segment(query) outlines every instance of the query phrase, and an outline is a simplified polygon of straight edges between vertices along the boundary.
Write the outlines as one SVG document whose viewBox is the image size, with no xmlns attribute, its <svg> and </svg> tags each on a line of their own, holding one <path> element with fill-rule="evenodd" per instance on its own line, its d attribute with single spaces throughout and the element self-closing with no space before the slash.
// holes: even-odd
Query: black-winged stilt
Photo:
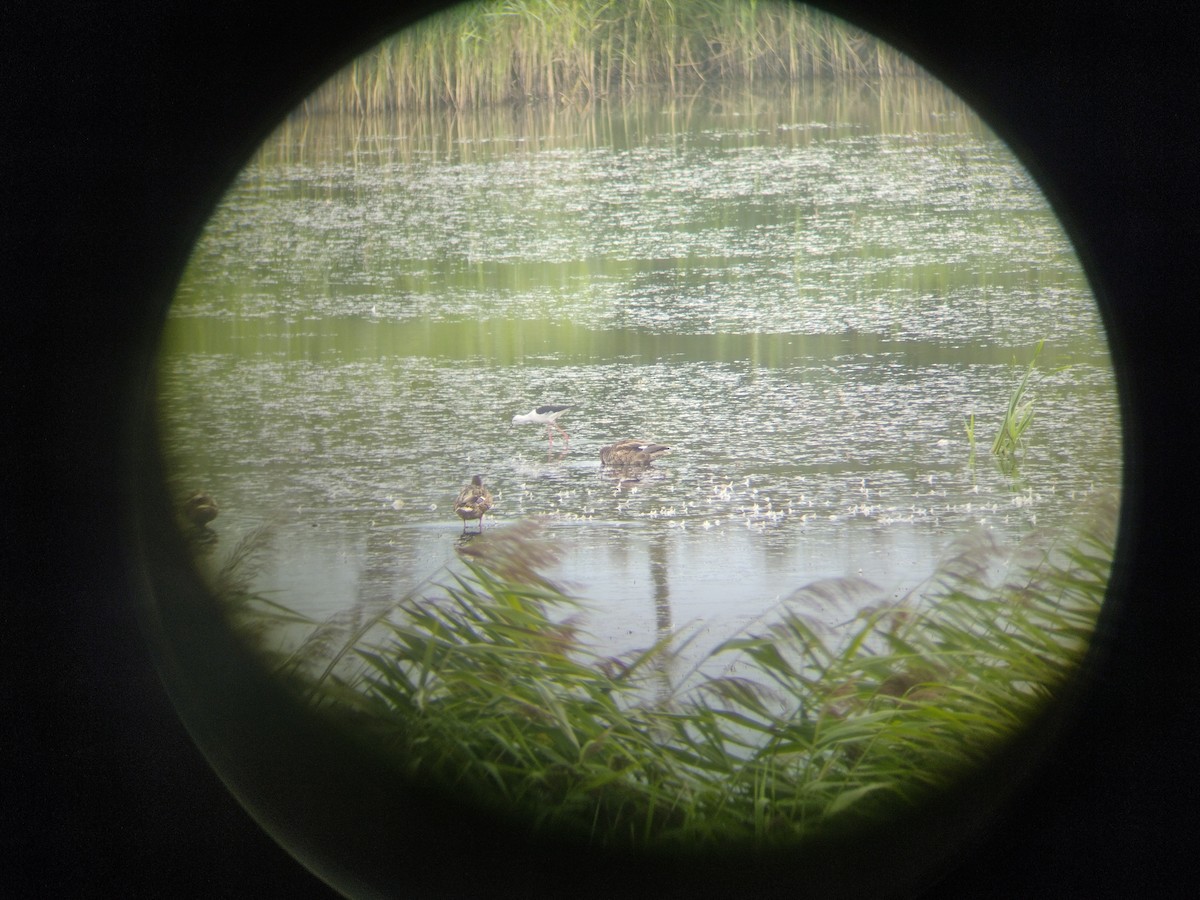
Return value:
<svg viewBox="0 0 1200 900">
<path fill-rule="evenodd" d="M 529 413 L 514 415 L 512 419 L 512 425 L 535 424 L 539 425 L 543 424 L 547 426 L 547 430 L 550 446 L 553 446 L 553 429 L 559 430 L 569 445 L 569 436 L 563 428 L 558 425 L 557 420 L 561 415 L 573 407 L 565 405 L 544 405 L 536 408 Z"/>
<path fill-rule="evenodd" d="M 602 465 L 617 467 L 641 467 L 648 466 L 656 459 L 670 452 L 670 447 L 652 442 L 635 439 L 624 439 L 604 447 L 599 451 Z"/>
<path fill-rule="evenodd" d="M 470 484 L 462 489 L 455 500 L 455 512 L 463 521 L 463 532 L 466 533 L 467 521 L 472 520 L 478 520 L 480 533 L 483 527 L 483 516 L 493 507 L 493 499 L 491 494 L 482 484 L 482 479 L 481 475 L 475 475 Z"/>
</svg>

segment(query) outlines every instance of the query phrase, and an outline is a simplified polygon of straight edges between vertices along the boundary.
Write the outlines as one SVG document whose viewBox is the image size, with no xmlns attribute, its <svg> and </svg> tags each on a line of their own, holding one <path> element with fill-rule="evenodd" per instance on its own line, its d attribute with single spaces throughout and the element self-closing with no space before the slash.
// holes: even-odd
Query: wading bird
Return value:
<svg viewBox="0 0 1200 900">
<path fill-rule="evenodd" d="M 543 424 L 547 426 L 547 433 L 551 448 L 553 445 L 553 430 L 558 430 L 563 436 L 569 446 L 569 436 L 563 428 L 557 424 L 557 420 L 561 415 L 573 407 L 565 405 L 544 405 L 536 408 L 529 413 L 514 415 L 512 419 L 512 425 L 535 424 L 539 425 Z"/>
<path fill-rule="evenodd" d="M 670 452 L 670 447 L 652 442 L 634 439 L 624 439 L 604 447 L 600 451 L 601 465 L 616 467 L 647 467 L 656 459 Z"/>
<path fill-rule="evenodd" d="M 479 531 L 483 529 L 483 516 L 493 507 L 493 499 L 490 491 L 483 487 L 481 475 L 475 475 L 468 486 L 464 487 L 459 493 L 455 502 L 455 512 L 463 521 L 463 533 L 466 533 L 468 520 L 477 520 Z"/>
<path fill-rule="evenodd" d="M 205 492 L 197 491 L 188 497 L 182 504 L 182 513 L 185 519 L 195 528 L 204 528 L 210 522 L 216 518 L 219 512 L 219 508 L 214 498 Z"/>
</svg>

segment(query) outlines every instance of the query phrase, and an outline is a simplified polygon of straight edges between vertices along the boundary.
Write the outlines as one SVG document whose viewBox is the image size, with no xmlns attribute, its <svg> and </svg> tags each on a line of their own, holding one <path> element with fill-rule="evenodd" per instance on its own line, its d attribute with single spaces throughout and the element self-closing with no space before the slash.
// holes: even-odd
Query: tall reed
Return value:
<svg viewBox="0 0 1200 900">
<path fill-rule="evenodd" d="M 541 100 L 581 104 L 607 94 L 624 94 L 650 85 L 675 91 L 693 89 L 711 80 L 792 81 L 829 76 L 875 77 L 918 74 L 917 65 L 866 33 L 799 3 L 732 0 L 636 0 L 626 3 L 598 0 L 506 0 L 460 4 L 414 25 L 357 59 L 318 90 L 306 104 L 307 111 L 371 113 L 402 109 L 462 108 Z"/>
<path fill-rule="evenodd" d="M 1010 457 L 1016 453 L 1026 432 L 1032 421 L 1034 409 L 1033 401 L 1025 398 L 1030 378 L 1035 368 L 1037 360 L 1043 348 L 1044 341 L 1039 341 L 1026 368 L 1022 378 L 1011 395 L 1001 425 L 993 442 L 991 450 L 995 456 Z"/>
<path fill-rule="evenodd" d="M 460 569 L 351 627 L 330 627 L 307 650 L 334 661 L 298 668 L 294 653 L 286 665 L 317 707 L 389 749 L 403 773 L 527 822 L 529 829 L 615 847 L 767 847 L 800 841 L 834 824 L 875 823 L 919 804 L 993 756 L 1033 720 L 1075 672 L 1086 651 L 1107 584 L 1114 538 L 1115 498 L 1099 505 L 1079 533 L 1028 543 L 1013 555 L 981 532 L 959 542 L 926 584 L 895 603 L 859 579 L 831 580 L 800 589 L 783 603 L 774 624 L 723 643 L 683 680 L 669 675 L 682 647 L 668 642 L 612 659 L 590 650 L 583 631 L 583 607 L 540 573 L 551 558 L 532 523 L 521 523 L 471 543 Z M 808 610 L 840 605 L 860 610 L 838 628 L 816 620 Z"/>
</svg>

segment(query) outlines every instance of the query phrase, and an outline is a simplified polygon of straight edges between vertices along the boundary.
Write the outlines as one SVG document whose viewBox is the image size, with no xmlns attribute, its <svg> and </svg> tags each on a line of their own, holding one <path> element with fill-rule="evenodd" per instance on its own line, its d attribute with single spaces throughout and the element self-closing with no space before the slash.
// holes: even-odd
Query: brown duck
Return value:
<svg viewBox="0 0 1200 900">
<path fill-rule="evenodd" d="M 616 467 L 643 467 L 651 465 L 655 459 L 670 452 L 669 446 L 636 439 L 624 439 L 604 447 L 600 451 L 601 465 Z"/>
<path fill-rule="evenodd" d="M 463 521 L 463 532 L 466 533 L 467 522 L 471 520 L 477 520 L 479 531 L 483 529 L 483 517 L 493 506 L 492 494 L 482 485 L 482 476 L 476 474 L 469 484 L 460 491 L 455 502 L 455 512 Z"/>
<path fill-rule="evenodd" d="M 219 512 L 219 508 L 214 498 L 210 495 L 202 491 L 196 491 L 183 501 L 181 508 L 182 515 L 189 524 L 196 528 L 204 528 L 210 522 L 216 518 Z"/>
</svg>

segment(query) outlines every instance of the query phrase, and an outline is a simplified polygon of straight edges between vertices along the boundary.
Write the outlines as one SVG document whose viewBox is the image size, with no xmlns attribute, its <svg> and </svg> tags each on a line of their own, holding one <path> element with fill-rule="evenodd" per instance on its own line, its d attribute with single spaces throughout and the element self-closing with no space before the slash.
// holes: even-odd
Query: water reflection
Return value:
<svg viewBox="0 0 1200 900">
<path fill-rule="evenodd" d="M 355 165 L 428 163 L 449 164 L 485 164 L 510 155 L 530 156 L 547 151 L 604 151 L 614 146 L 642 146 L 660 141 L 676 149 L 693 140 L 733 148 L 753 146 L 767 136 L 775 136 L 787 149 L 801 149 L 825 140 L 864 134 L 894 134 L 927 144 L 944 135 L 987 135 L 987 129 L 963 101 L 940 83 L 927 78 L 902 78 L 871 84 L 854 81 L 819 79 L 753 89 L 718 84 L 686 95 L 642 91 L 621 102 L 597 101 L 582 107 L 562 107 L 552 104 L 463 107 L 432 116 L 392 115 L 356 117 L 352 128 L 337 115 L 311 115 L 302 110 L 282 123 L 275 138 L 259 150 L 263 164 L 274 167 L 319 165 L 334 156 Z M 290 185 L 296 192 L 308 190 L 323 198 L 345 197 L 352 188 L 335 180 L 311 181 L 299 178 Z M 965 165 L 972 161 L 966 148 L 956 158 Z"/>
</svg>

